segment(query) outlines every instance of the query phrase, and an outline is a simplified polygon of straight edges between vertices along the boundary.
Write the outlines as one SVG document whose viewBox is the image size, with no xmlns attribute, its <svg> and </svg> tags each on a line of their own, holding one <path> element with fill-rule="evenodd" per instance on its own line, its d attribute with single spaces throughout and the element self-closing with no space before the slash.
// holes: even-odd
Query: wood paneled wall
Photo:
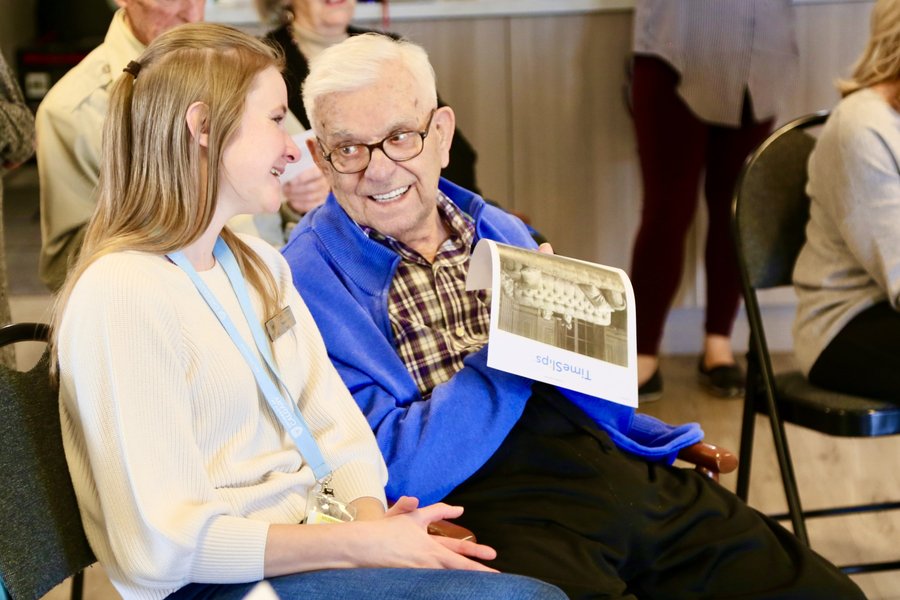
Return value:
<svg viewBox="0 0 900 600">
<path fill-rule="evenodd" d="M 628 269 L 633 239 L 639 218 L 641 192 L 633 132 L 623 96 L 624 69 L 631 47 L 632 12 L 625 10 L 573 15 L 395 22 L 391 28 L 422 44 L 428 50 L 437 73 L 440 94 L 456 111 L 459 125 L 479 152 L 478 176 L 485 194 L 504 205 L 526 213 L 561 253 Z M 838 99 L 832 81 L 845 74 L 861 50 L 868 32 L 868 17 L 873 1 L 797 5 L 798 39 L 800 61 L 796 86 L 787 93 L 781 122 L 807 112 L 832 106 Z M 702 304 L 702 238 L 706 218 L 699 209 L 694 235 L 689 239 L 688 257 L 679 305 L 692 306 Z"/>
</svg>

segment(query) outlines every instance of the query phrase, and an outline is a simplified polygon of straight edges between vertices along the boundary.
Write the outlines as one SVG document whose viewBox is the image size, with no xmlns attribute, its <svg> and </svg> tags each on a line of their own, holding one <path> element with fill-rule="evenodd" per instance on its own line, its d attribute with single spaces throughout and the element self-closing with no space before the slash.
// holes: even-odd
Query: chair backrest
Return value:
<svg viewBox="0 0 900 600">
<path fill-rule="evenodd" d="M 754 289 L 763 289 L 791 284 L 793 267 L 799 252 L 805 241 L 805 225 L 809 217 L 809 199 L 805 192 L 807 177 L 807 162 L 816 140 L 805 130 L 823 124 L 828 115 L 827 110 L 796 119 L 775 131 L 749 158 L 737 183 L 733 208 L 733 234 L 745 284 Z"/>
<path fill-rule="evenodd" d="M 62 445 L 57 392 L 49 377 L 49 355 L 47 352 L 29 372 L 20 372 L 0 365 L 0 574 L 13 600 L 31 600 L 41 597 L 53 587 L 96 561 L 85 536 Z M 30 340 L 47 341 L 47 329 L 45 325 L 17 324 L 0 328 L 0 344 Z"/>
</svg>

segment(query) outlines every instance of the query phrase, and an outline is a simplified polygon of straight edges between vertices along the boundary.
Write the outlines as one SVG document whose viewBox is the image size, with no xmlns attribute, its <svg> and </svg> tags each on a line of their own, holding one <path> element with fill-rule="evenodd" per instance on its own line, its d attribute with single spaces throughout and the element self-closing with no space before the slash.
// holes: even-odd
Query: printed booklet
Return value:
<svg viewBox="0 0 900 600">
<path fill-rule="evenodd" d="M 484 239 L 479 241 L 472 255 L 467 281 L 467 290 L 491 289 L 491 301 L 488 363 L 490 367 L 591 395 L 628 406 L 637 407 L 637 380 L 634 293 L 629 279 L 623 270 L 579 260 L 506 245 Z"/>
</svg>

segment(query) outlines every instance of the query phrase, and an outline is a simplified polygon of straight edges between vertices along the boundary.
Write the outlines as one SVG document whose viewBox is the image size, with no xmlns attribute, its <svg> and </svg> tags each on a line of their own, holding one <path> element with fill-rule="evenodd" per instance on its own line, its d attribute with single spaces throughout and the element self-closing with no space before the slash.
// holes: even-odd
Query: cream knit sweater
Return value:
<svg viewBox="0 0 900 600">
<path fill-rule="evenodd" d="M 125 251 L 103 257 L 88 268 L 76 286 L 64 314 L 59 337 L 60 411 L 65 449 L 87 536 L 98 558 L 123 598 L 162 598 L 190 582 L 247 582 L 261 579 L 269 523 L 297 523 L 303 518 L 307 492 L 315 478 L 261 395 L 249 368 L 186 274 L 160 256 Z M 298 323 L 273 343 L 284 380 L 334 472 L 333 487 L 343 501 L 369 496 L 382 500 L 387 471 L 368 425 L 331 364 L 311 316 L 293 286 L 285 259 L 263 241 L 245 238 L 269 266 Z M 200 274 L 230 315 L 251 348 L 256 348 L 225 273 L 217 266 Z M 251 288 L 258 315 L 262 310 Z"/>
</svg>

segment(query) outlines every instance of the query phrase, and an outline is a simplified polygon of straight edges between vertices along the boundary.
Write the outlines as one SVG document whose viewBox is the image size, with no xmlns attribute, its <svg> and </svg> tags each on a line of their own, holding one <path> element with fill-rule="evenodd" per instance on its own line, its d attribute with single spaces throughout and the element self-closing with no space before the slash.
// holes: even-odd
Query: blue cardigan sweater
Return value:
<svg viewBox="0 0 900 600">
<path fill-rule="evenodd" d="M 389 288 L 400 257 L 392 250 L 368 238 L 330 195 L 324 205 L 306 215 L 282 251 L 291 268 L 295 284 L 319 326 L 332 361 L 371 425 L 389 468 L 388 497 L 393 500 L 402 495 L 418 496 L 424 504 L 439 501 L 476 471 L 492 456 L 520 417 L 531 392 L 532 380 L 486 367 L 487 346 L 465 358 L 464 367 L 448 381 L 435 387 L 430 397 L 423 399 L 396 350 L 387 310 Z M 671 461 L 679 449 L 702 439 L 702 432 L 696 423 L 673 427 L 621 405 L 568 390 L 560 390 L 602 427 L 619 447 L 651 460 Z M 476 222 L 476 239 L 485 238 L 533 249 L 536 245 L 522 221 L 487 203 L 477 195 L 442 179 L 439 188 Z"/>
</svg>

